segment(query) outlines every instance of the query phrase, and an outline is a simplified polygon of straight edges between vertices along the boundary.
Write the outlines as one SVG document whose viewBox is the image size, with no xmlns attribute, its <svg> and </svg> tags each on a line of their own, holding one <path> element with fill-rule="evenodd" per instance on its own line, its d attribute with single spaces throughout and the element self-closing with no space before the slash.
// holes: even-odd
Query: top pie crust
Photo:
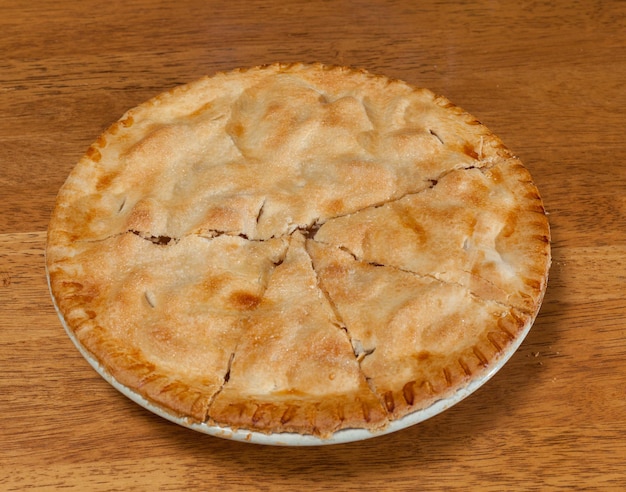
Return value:
<svg viewBox="0 0 626 492">
<path fill-rule="evenodd" d="M 326 437 L 343 428 L 379 429 L 454 392 L 487 370 L 537 315 L 546 286 L 550 260 L 549 227 L 541 200 L 526 168 L 483 124 L 444 98 L 402 82 L 348 68 L 298 64 L 274 65 L 214 75 L 164 93 L 128 112 L 91 146 L 60 190 L 48 232 L 47 265 L 52 293 L 60 312 L 79 342 L 116 380 L 167 411 L 192 421 L 269 433 L 294 432 Z"/>
</svg>

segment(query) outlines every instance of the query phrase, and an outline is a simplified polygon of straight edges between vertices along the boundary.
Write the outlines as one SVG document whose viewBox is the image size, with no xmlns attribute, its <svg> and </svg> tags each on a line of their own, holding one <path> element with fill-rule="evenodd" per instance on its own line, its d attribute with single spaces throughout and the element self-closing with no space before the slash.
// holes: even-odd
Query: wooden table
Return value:
<svg viewBox="0 0 626 492">
<path fill-rule="evenodd" d="M 616 1 L 588 2 L 480 1 L 476 2 L 332 1 L 132 1 L 4 0 L 0 8 L 0 490 L 51 489 L 106 490 L 473 490 L 626 489 L 626 480 L 626 41 L 626 3 Z M 50 302 L 44 269 L 45 233 L 57 190 L 88 145 L 125 110 L 166 89 L 215 71 L 276 61 L 313 61 L 358 66 L 434 89 L 478 117 L 521 157 L 535 178 L 550 215 L 553 237 L 553 267 L 543 308 L 529 336 L 510 362 L 483 388 L 447 412 L 404 431 L 358 443 L 312 448 L 266 447 L 223 440 L 181 428 L 147 412 L 114 390 L 89 367 L 65 334 Z"/>
</svg>

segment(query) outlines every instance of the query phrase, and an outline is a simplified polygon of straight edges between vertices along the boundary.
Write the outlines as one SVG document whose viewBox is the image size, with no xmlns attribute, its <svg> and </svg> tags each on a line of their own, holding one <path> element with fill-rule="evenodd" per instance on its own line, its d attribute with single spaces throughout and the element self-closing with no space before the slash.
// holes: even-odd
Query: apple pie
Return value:
<svg viewBox="0 0 626 492">
<path fill-rule="evenodd" d="M 172 89 L 127 112 L 92 144 L 61 187 L 49 227 L 46 257 L 51 292 L 60 315 L 77 341 L 116 381 L 172 415 L 220 427 L 268 433 L 295 433 L 326 438 L 343 429 L 379 430 L 450 395 L 485 373 L 535 320 L 545 291 L 550 261 L 550 232 L 542 201 L 527 169 L 486 126 L 445 98 L 409 84 L 361 70 L 317 64 L 276 64 L 221 73 Z"/>
</svg>

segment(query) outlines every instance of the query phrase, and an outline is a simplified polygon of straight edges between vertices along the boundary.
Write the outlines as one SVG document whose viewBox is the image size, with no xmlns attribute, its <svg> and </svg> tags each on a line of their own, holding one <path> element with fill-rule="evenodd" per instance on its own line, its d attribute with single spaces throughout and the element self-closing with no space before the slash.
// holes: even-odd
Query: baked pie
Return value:
<svg viewBox="0 0 626 492">
<path fill-rule="evenodd" d="M 543 297 L 550 263 L 549 226 L 541 199 L 526 168 L 487 127 L 443 97 L 405 83 L 351 68 L 301 64 L 276 64 L 219 74 L 170 90 L 129 111 L 93 143 L 61 188 L 48 230 L 47 267 L 52 295 L 59 312 L 74 338 L 116 381 L 172 415 L 218 427 L 270 433 L 296 433 L 326 438 L 345 428 L 376 431 L 459 390 L 488 370 L 535 319 Z"/>
</svg>

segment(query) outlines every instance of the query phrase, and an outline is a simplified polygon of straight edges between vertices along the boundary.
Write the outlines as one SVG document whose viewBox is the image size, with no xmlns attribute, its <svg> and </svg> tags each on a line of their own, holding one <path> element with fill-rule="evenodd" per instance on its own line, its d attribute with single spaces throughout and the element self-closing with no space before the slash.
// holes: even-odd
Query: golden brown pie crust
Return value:
<svg viewBox="0 0 626 492">
<path fill-rule="evenodd" d="M 541 199 L 527 169 L 483 124 L 442 97 L 400 81 L 350 68 L 300 64 L 277 64 L 217 74 L 168 91 L 126 113 L 91 146 L 60 190 L 48 231 L 47 266 L 53 298 L 64 320 L 79 342 L 116 380 L 172 414 L 211 425 L 269 433 L 292 432 L 327 437 L 344 428 L 379 429 L 454 392 L 485 372 L 536 318 L 545 290 L 550 262 L 550 232 Z"/>
</svg>

